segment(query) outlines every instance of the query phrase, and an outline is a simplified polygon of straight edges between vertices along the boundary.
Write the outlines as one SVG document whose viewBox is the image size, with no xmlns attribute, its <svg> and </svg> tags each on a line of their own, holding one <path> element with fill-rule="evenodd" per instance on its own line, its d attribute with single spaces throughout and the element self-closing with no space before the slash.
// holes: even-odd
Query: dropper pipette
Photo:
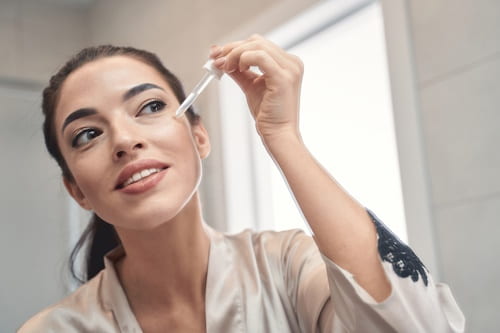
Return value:
<svg viewBox="0 0 500 333">
<path fill-rule="evenodd" d="M 214 59 L 210 59 L 204 64 L 203 68 L 208 71 L 194 88 L 193 91 L 189 94 L 176 111 L 175 116 L 177 118 L 181 117 L 184 113 L 194 102 L 211 81 L 215 78 L 220 79 L 224 72 L 220 70 L 213 65 Z"/>
</svg>

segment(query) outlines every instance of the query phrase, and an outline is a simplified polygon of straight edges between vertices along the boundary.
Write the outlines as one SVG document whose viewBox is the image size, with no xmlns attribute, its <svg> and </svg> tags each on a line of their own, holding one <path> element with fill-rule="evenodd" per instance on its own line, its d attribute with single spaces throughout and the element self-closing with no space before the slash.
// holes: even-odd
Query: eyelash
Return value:
<svg viewBox="0 0 500 333">
<path fill-rule="evenodd" d="M 79 139 L 83 137 L 83 135 L 88 134 L 92 133 L 90 132 L 94 132 L 96 133 L 94 137 L 90 139 L 89 140 L 89 141 L 102 134 L 102 131 L 94 128 L 85 128 L 81 130 L 77 132 L 77 133 L 74 137 L 71 142 L 71 146 L 74 148 L 77 148 L 82 146 L 86 144 L 85 143 L 81 144 L 78 143 Z"/>
<path fill-rule="evenodd" d="M 155 113 L 161 111 L 165 108 L 166 105 L 167 104 L 160 100 L 153 100 L 142 107 L 138 113 L 138 115 L 141 115 L 145 109 L 149 107 L 156 106 L 156 110 L 150 113 Z"/>
<path fill-rule="evenodd" d="M 89 141 L 102 134 L 102 131 L 94 128 L 84 128 L 76 133 L 74 137 L 71 142 L 71 147 L 77 148 L 86 144 L 87 143 L 79 144 L 78 142 L 83 136 L 92 132 L 96 133 L 94 137 L 88 140 Z M 166 103 L 160 100 L 153 100 L 148 103 L 141 108 L 136 116 L 140 116 L 143 112 L 145 110 L 149 107 L 153 108 L 151 113 L 156 113 L 161 111 L 166 107 Z"/>
</svg>

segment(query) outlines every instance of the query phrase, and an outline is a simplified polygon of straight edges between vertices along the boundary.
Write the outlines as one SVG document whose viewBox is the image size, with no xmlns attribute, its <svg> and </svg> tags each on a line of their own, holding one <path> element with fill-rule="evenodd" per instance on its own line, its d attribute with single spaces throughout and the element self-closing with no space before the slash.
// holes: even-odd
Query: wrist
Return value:
<svg viewBox="0 0 500 333">
<path fill-rule="evenodd" d="M 294 149 L 298 147 L 303 147 L 304 145 L 302 138 L 298 130 L 292 129 L 284 129 L 280 131 L 275 131 L 271 133 L 265 135 L 261 135 L 261 139 L 266 148 L 270 154 L 274 156 L 283 150 L 287 150 Z"/>
</svg>

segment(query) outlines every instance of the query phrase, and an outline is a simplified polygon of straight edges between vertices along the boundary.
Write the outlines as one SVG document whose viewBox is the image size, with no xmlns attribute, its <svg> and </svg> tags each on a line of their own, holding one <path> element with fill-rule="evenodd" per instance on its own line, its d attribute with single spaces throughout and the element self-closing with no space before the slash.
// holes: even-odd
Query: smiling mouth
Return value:
<svg viewBox="0 0 500 333">
<path fill-rule="evenodd" d="M 164 167 L 162 168 L 150 168 L 139 171 L 135 173 L 121 184 L 120 184 L 115 188 L 117 189 L 121 189 L 127 186 L 138 182 L 152 175 L 160 172 L 168 168 L 169 167 Z"/>
</svg>

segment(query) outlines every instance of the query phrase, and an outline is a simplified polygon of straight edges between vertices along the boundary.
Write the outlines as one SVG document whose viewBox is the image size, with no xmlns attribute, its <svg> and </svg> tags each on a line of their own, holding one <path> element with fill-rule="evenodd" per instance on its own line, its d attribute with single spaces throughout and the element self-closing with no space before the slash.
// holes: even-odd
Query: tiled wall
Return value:
<svg viewBox="0 0 500 333">
<path fill-rule="evenodd" d="M 500 225 L 500 150 L 498 146 L 500 139 L 500 2 L 488 0 L 469 1 L 465 0 L 411 0 L 409 6 L 418 81 L 418 90 L 427 161 L 430 177 L 433 215 L 442 279 L 451 285 L 458 300 L 466 315 L 468 332 L 495 332 L 500 325 L 497 310 L 500 306 L 500 268 L 498 264 Z"/>
</svg>

